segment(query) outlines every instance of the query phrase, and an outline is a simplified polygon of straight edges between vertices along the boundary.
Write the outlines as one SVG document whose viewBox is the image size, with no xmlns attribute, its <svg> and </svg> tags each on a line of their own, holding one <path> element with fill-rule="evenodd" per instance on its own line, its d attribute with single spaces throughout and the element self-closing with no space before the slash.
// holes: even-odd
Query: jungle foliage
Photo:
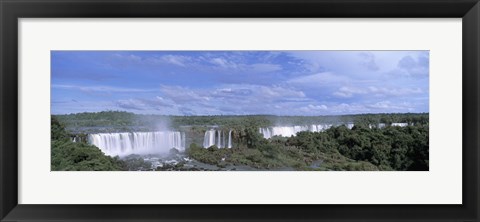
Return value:
<svg viewBox="0 0 480 222">
<path fill-rule="evenodd" d="M 126 169 L 123 162 L 117 157 L 113 158 L 105 155 L 100 149 L 92 145 L 85 143 L 75 143 L 71 141 L 63 125 L 53 116 L 51 119 L 51 171 L 111 171 L 124 170 Z"/>
<path fill-rule="evenodd" d="M 429 160 L 428 125 L 417 125 L 419 126 L 375 128 L 356 126 L 350 130 L 344 126 L 333 127 L 323 132 L 301 132 L 289 138 L 275 137 L 267 140 L 256 130 L 252 128 L 241 134 L 235 147 L 231 149 L 219 149 L 215 146 L 205 149 L 192 143 L 187 151 L 190 156 L 199 161 L 220 166 L 231 165 L 246 165 L 261 169 L 329 170 L 368 170 L 423 171 L 429 169 L 428 160 Z"/>
<path fill-rule="evenodd" d="M 99 127 L 111 131 L 132 131 L 140 129 L 147 130 L 155 129 L 159 122 L 168 122 L 170 128 L 186 131 L 188 147 L 185 154 L 197 161 L 222 167 L 231 166 L 248 166 L 260 170 L 375 170 L 420 171 L 429 170 L 429 113 L 413 114 L 370 114 L 335 116 L 271 116 L 263 115 L 241 116 L 176 116 L 142 115 L 124 112 L 109 111 L 96 113 L 83 113 L 52 116 L 52 170 L 126 170 L 147 169 L 151 166 L 140 157 L 121 160 L 117 157 L 113 158 L 105 155 L 97 147 L 83 143 L 74 143 L 70 141 L 70 136 L 86 133 L 90 130 L 97 132 Z M 322 132 L 301 132 L 289 138 L 276 136 L 266 140 L 258 131 L 259 127 L 278 125 L 305 125 L 313 123 L 355 123 L 351 130 L 342 125 L 332 127 Z M 201 146 L 205 130 L 214 125 L 222 129 L 233 130 L 233 148 L 227 149 L 213 146 L 206 149 Z M 389 126 L 391 123 L 410 123 L 405 127 Z M 369 127 L 384 122 L 387 127 Z"/>
<path fill-rule="evenodd" d="M 81 132 L 85 133 L 89 132 L 116 131 L 129 131 L 136 130 L 145 131 L 158 129 L 159 125 L 166 125 L 172 129 L 179 129 L 183 126 L 193 126 L 205 130 L 201 127 L 216 126 L 220 126 L 224 128 L 243 130 L 249 127 L 266 127 L 276 125 L 308 125 L 314 123 L 336 124 L 337 123 L 355 123 L 355 125 L 363 125 L 384 123 L 388 125 L 397 122 L 403 122 L 419 124 L 423 125 L 428 124 L 429 118 L 428 113 L 403 113 L 381 114 L 364 114 L 352 115 L 330 116 L 284 116 L 262 115 L 248 115 L 236 116 L 223 115 L 201 116 L 181 116 L 149 115 L 137 114 L 121 111 L 105 111 L 93 113 L 83 113 L 60 115 L 54 115 L 58 120 L 64 124 L 69 131 L 74 133 Z"/>
</svg>

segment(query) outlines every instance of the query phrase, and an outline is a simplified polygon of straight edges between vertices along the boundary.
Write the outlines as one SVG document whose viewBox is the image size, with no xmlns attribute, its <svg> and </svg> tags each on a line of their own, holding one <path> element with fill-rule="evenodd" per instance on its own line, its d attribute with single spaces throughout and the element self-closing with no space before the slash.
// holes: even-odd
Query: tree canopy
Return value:
<svg viewBox="0 0 480 222">
<path fill-rule="evenodd" d="M 117 157 L 113 158 L 105 155 L 98 147 L 84 143 L 75 143 L 70 140 L 70 138 L 66 132 L 64 127 L 55 117 L 51 117 L 51 170 L 56 171 L 111 171 L 124 170 L 124 163 Z"/>
</svg>

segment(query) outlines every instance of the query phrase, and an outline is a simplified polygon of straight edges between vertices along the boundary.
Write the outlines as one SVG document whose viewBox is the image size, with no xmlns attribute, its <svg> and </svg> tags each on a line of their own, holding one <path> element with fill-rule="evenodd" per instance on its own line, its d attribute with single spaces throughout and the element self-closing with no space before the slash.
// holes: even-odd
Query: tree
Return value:
<svg viewBox="0 0 480 222">
<path fill-rule="evenodd" d="M 71 141 L 63 126 L 56 118 L 52 116 L 51 123 L 51 170 L 56 171 L 106 171 L 125 170 L 125 164 L 117 157 L 113 158 L 104 154 L 98 147 L 84 143 L 75 143 Z"/>
</svg>

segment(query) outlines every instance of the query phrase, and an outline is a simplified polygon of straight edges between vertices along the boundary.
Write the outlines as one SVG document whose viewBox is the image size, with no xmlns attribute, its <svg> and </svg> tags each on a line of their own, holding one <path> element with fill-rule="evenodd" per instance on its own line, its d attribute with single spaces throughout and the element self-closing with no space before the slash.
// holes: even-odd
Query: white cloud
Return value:
<svg viewBox="0 0 480 222">
<path fill-rule="evenodd" d="M 280 64 L 260 63 L 254 63 L 252 64 L 236 61 L 232 59 L 227 58 L 215 57 L 217 58 L 212 58 L 206 61 L 217 66 L 217 68 L 227 70 L 232 73 L 244 72 L 251 73 L 265 73 L 278 71 L 282 70 L 282 66 Z"/>
<path fill-rule="evenodd" d="M 429 60 L 428 55 L 428 51 L 326 51 L 319 53 L 312 51 L 293 51 L 287 53 L 293 57 L 302 60 L 304 68 L 312 73 L 325 72 L 330 72 L 354 79 L 377 79 L 384 78 L 387 82 L 389 76 L 394 75 L 400 78 L 415 76 L 428 76 L 428 64 Z"/>
<path fill-rule="evenodd" d="M 147 89 L 127 88 L 121 87 L 101 86 L 86 86 L 72 85 L 52 84 L 51 87 L 53 88 L 62 89 L 66 89 L 77 90 L 85 92 L 89 92 L 94 93 L 92 92 L 109 93 L 132 93 L 145 92 L 149 92 L 156 91 L 153 89 Z"/>
<path fill-rule="evenodd" d="M 178 55 L 167 55 L 148 57 L 142 57 L 137 55 L 129 54 L 115 54 L 114 57 L 115 59 L 120 60 L 122 65 L 126 62 L 131 63 L 142 65 L 146 65 L 169 64 L 184 67 L 193 63 L 194 59 L 188 56 Z"/>
<path fill-rule="evenodd" d="M 333 93 L 334 96 L 341 98 L 350 98 L 354 96 L 361 95 L 367 95 L 371 97 L 375 97 L 398 96 L 406 96 L 414 94 L 420 94 L 425 92 L 419 88 L 395 88 L 381 87 L 371 86 L 362 88 L 360 87 L 355 87 L 343 86 Z"/>
<path fill-rule="evenodd" d="M 268 64 L 258 63 L 256 64 L 248 65 L 247 70 L 250 70 L 255 73 L 260 73 L 273 72 L 282 70 L 282 66 L 277 64 Z"/>
<path fill-rule="evenodd" d="M 369 108 L 383 110 L 392 112 L 393 111 L 409 111 L 413 110 L 414 107 L 408 103 L 404 102 L 398 103 L 393 103 L 389 101 L 382 101 L 372 104 L 366 106 Z"/>
<path fill-rule="evenodd" d="M 324 73 L 319 73 L 311 75 L 309 75 L 293 78 L 287 81 L 288 84 L 290 84 L 302 87 L 312 87 L 329 86 L 336 85 L 345 84 L 351 81 L 349 78 L 336 74 L 329 72 L 322 72 Z"/>
<path fill-rule="evenodd" d="M 376 63 L 375 58 L 375 54 L 374 54 L 371 52 L 362 52 L 358 55 L 364 60 L 359 63 L 368 69 L 372 71 L 377 71 L 380 69 Z"/>
<path fill-rule="evenodd" d="M 354 104 L 340 103 L 342 104 L 338 104 L 331 107 L 330 113 L 337 114 L 344 114 L 363 113 L 367 113 L 370 111 L 365 106 L 361 104 L 357 104 L 353 103 Z"/>
<path fill-rule="evenodd" d="M 148 108 L 148 105 L 143 102 L 144 101 L 133 99 L 130 99 L 126 100 L 118 100 L 116 103 L 117 106 L 124 109 L 131 110 L 144 110 Z"/>
<path fill-rule="evenodd" d="M 357 88 L 353 88 L 345 86 L 343 86 L 337 91 L 332 94 L 338 97 L 345 98 L 349 98 L 353 96 L 353 95 L 366 94 L 367 92 L 368 91 L 363 89 Z"/>
<path fill-rule="evenodd" d="M 397 68 L 392 70 L 393 71 L 387 72 L 391 75 L 409 77 L 428 77 L 429 73 L 429 60 L 428 55 L 420 54 L 421 55 L 414 56 L 408 55 L 403 57 L 398 61 Z"/>
<path fill-rule="evenodd" d="M 319 112 L 322 112 L 328 110 L 328 108 L 327 106 L 322 104 L 323 105 L 314 105 L 310 104 L 307 106 L 301 107 L 299 110 L 306 113 L 311 114 L 319 114 Z"/>
<path fill-rule="evenodd" d="M 414 94 L 420 94 L 425 92 L 419 88 L 395 88 L 377 87 L 372 86 L 368 87 L 368 93 L 371 93 L 378 96 L 381 95 L 401 96 L 409 95 Z"/>
<path fill-rule="evenodd" d="M 235 69 L 239 66 L 237 64 L 231 61 L 229 61 L 223 58 L 214 58 L 210 60 L 211 63 L 221 67 L 224 68 L 231 69 Z"/>
<path fill-rule="evenodd" d="M 52 89 L 60 89 L 56 101 L 70 101 L 72 96 L 80 101 L 99 100 L 97 95 L 108 97 L 113 106 L 139 110 L 143 112 L 159 110 L 175 114 L 259 114 L 294 115 L 303 112 L 311 115 L 368 112 L 379 112 L 391 110 L 407 110 L 412 107 L 421 107 L 421 111 L 428 110 L 428 51 L 314 51 L 256 52 L 206 52 L 115 52 L 96 57 L 86 68 L 73 71 L 88 74 L 77 75 L 67 84 L 68 78 L 63 77 L 52 85 Z M 88 83 L 101 84 L 98 77 L 107 72 L 112 82 L 102 81 L 113 85 L 107 86 L 98 85 L 89 86 L 75 85 Z M 132 80 L 137 86 L 152 87 L 152 84 L 169 84 L 154 89 L 130 88 Z M 89 70 L 98 63 L 101 69 Z M 414 104 L 404 104 L 405 100 Z M 78 82 L 79 76 L 84 79 Z"/>
<path fill-rule="evenodd" d="M 162 56 L 155 60 L 159 61 L 175 65 L 184 67 L 187 66 L 188 63 L 192 61 L 192 58 L 186 56 L 172 55 L 164 55 L 166 56 Z"/>
<path fill-rule="evenodd" d="M 156 96 L 155 100 L 146 100 L 124 101 L 117 104 L 127 108 L 135 108 L 130 106 L 138 105 L 137 109 L 157 109 L 161 107 L 168 106 L 175 108 L 176 112 L 187 114 L 207 115 L 222 114 L 267 114 L 278 113 L 289 114 L 290 110 L 299 103 L 302 104 L 310 101 L 302 91 L 286 88 L 279 86 L 266 86 L 246 84 L 232 84 L 228 85 L 224 85 L 215 89 L 208 88 L 208 89 L 191 88 L 175 86 L 160 86 L 160 95 Z M 322 106 L 311 106 L 312 109 L 326 109 Z M 283 108 L 274 110 L 275 106 Z"/>
<path fill-rule="evenodd" d="M 180 104 L 192 102 L 196 102 L 207 101 L 211 100 L 205 92 L 201 90 L 193 90 L 189 88 L 177 86 L 167 86 L 163 85 L 160 90 L 165 98 L 167 98 L 173 101 L 178 104 Z"/>
<path fill-rule="evenodd" d="M 136 55 L 130 54 L 124 55 L 126 54 L 122 54 L 116 53 L 118 54 L 114 54 L 113 57 L 117 59 L 131 62 L 135 63 L 140 62 L 141 62 L 142 58 L 141 57 Z"/>
</svg>

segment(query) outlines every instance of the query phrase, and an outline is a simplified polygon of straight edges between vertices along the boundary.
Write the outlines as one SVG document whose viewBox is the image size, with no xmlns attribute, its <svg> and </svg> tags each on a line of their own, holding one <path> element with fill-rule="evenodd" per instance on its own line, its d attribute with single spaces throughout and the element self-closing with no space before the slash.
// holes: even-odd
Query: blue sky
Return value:
<svg viewBox="0 0 480 222">
<path fill-rule="evenodd" d="M 258 114 L 285 115 L 334 115 L 368 113 L 384 113 L 429 112 L 429 51 L 423 51 L 51 51 L 51 114 L 61 114 L 118 110 L 144 114 L 183 115 L 235 115 Z"/>
</svg>

